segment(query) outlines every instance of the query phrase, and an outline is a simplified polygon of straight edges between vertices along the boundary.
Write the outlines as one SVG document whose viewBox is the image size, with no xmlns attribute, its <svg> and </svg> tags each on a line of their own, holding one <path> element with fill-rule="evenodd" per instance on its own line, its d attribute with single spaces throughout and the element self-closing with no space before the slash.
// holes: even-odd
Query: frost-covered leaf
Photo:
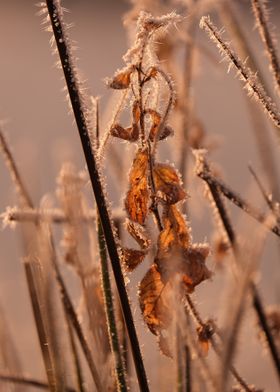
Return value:
<svg viewBox="0 0 280 392">
<path fill-rule="evenodd" d="M 109 87 L 113 89 L 126 89 L 129 87 L 131 80 L 131 75 L 134 69 L 132 68 L 134 67 L 129 67 L 115 74 L 115 75 L 112 80 L 108 83 Z"/>
<path fill-rule="evenodd" d="M 126 268 L 129 272 L 133 271 L 144 259 L 146 255 L 146 251 L 133 249 L 129 248 L 122 248 L 122 260 Z"/>
<path fill-rule="evenodd" d="M 172 166 L 165 164 L 158 163 L 154 167 L 153 173 L 156 191 L 156 195 L 165 202 L 169 204 L 175 204 L 186 197 L 186 193 L 182 187 L 180 183 L 180 179 L 176 171 Z"/>
<path fill-rule="evenodd" d="M 115 125 L 111 128 L 110 132 L 113 137 L 121 138 L 121 139 L 133 142 L 137 141 L 139 137 L 139 129 L 137 124 L 133 124 L 132 127 L 123 128 L 123 127 L 118 124 L 113 124 Z"/>
<path fill-rule="evenodd" d="M 191 293 L 195 288 L 198 284 L 205 280 L 210 278 L 212 276 L 212 272 L 208 269 L 205 263 L 206 259 L 209 254 L 210 250 L 208 244 L 195 244 L 188 249 L 183 252 L 182 270 L 183 274 L 183 281 L 188 292 Z"/>
<path fill-rule="evenodd" d="M 148 189 L 148 180 L 147 176 L 148 170 L 148 153 L 147 148 L 143 150 L 139 149 L 133 162 L 129 177 L 129 189 L 125 201 L 125 207 L 130 219 L 133 221 L 143 225 L 145 221 L 148 211 L 149 192 Z"/>
<path fill-rule="evenodd" d="M 147 272 L 142 280 L 140 284 L 139 291 L 139 298 L 140 306 L 143 316 L 144 320 L 149 328 L 153 334 L 158 335 L 161 330 L 166 328 L 170 325 L 171 319 L 170 308 L 165 294 L 168 289 L 162 280 L 159 272 L 156 265 L 152 265 Z"/>
</svg>

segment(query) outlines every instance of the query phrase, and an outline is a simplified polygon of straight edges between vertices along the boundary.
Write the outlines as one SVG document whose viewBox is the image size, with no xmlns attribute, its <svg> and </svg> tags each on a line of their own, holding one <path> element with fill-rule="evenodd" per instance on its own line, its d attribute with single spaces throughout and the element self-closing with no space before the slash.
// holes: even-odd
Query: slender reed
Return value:
<svg viewBox="0 0 280 392">
<path fill-rule="evenodd" d="M 278 225 L 267 225 L 267 215 L 262 213 L 239 195 L 235 192 L 227 185 L 220 179 L 214 176 L 211 172 L 211 170 L 203 170 L 198 172 L 198 176 L 208 183 L 208 184 L 212 184 L 213 188 L 219 191 L 234 204 L 260 223 L 266 225 L 269 230 L 273 233 L 279 237 L 280 235 L 280 229 Z M 228 228 L 229 233 L 231 228 Z"/>
<path fill-rule="evenodd" d="M 244 85 L 249 94 L 253 96 L 262 106 L 264 110 L 269 117 L 277 128 L 280 128 L 280 114 L 275 105 L 265 91 L 263 87 L 260 83 L 258 77 L 254 75 L 250 68 L 246 67 L 244 64 L 225 41 L 222 39 L 221 34 L 213 23 L 211 22 L 210 17 L 205 17 L 205 16 L 201 18 L 200 27 L 206 31 L 211 39 L 215 42 L 222 55 L 226 57 L 229 61 L 229 69 L 233 66 L 236 70 L 241 79 L 244 83 Z M 279 138 L 279 130 L 277 134 Z"/>
<path fill-rule="evenodd" d="M 280 64 L 277 55 L 277 51 L 275 46 L 274 41 L 269 28 L 268 11 L 266 7 L 266 1 L 260 0 L 251 0 L 251 4 L 257 24 L 258 29 L 266 50 L 266 54 L 268 58 L 270 63 L 270 67 L 277 91 L 280 97 Z"/>
<path fill-rule="evenodd" d="M 55 39 L 61 62 L 67 86 L 72 106 L 78 129 L 84 153 L 97 206 L 105 238 L 108 251 L 110 257 L 125 320 L 130 340 L 138 380 L 141 391 L 148 391 L 149 389 L 142 357 L 129 302 L 125 286 L 124 277 L 122 273 L 120 260 L 111 222 L 109 214 L 106 205 L 106 201 L 94 151 L 92 150 L 88 130 L 88 125 L 76 78 L 75 70 L 72 57 L 68 43 L 68 39 L 61 21 L 62 13 L 60 2 L 55 0 L 47 0 L 46 3 Z"/>
</svg>

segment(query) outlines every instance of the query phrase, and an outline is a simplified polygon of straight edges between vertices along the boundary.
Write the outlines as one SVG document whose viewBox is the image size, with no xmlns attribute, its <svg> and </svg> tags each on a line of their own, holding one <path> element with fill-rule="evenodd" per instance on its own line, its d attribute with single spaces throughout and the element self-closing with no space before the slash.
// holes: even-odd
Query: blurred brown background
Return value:
<svg viewBox="0 0 280 392">
<path fill-rule="evenodd" d="M 42 18 L 35 15 L 38 10 L 33 1 L 0 0 L 0 119 L 24 179 L 37 204 L 45 193 L 54 192 L 56 177 L 63 161 L 73 161 L 79 169 L 84 167 L 80 144 L 72 116 L 65 101 L 65 93 L 61 91 L 63 87 L 62 73 L 53 66 L 56 60 L 51 54 L 49 42 L 50 34 L 43 31 Z M 253 195 L 252 203 L 262 203 L 247 167 L 250 161 L 260 174 L 262 169 L 256 152 L 255 142 L 242 91 L 238 79 L 226 73 L 226 65 L 220 64 L 216 49 L 203 32 L 198 35 L 218 59 L 217 66 L 203 56 L 199 57 L 194 87 L 195 105 L 208 133 L 218 135 L 222 145 L 212 154 L 211 159 L 217 161 L 222 168 L 227 182 L 244 196 Z M 122 22 L 123 13 L 129 10 L 129 4 L 123 1 L 91 0 L 66 1 L 62 4 L 72 12 L 66 15 L 67 21 L 75 23 L 70 31 L 71 37 L 78 42 L 79 67 L 86 79 L 91 94 L 101 96 L 101 107 L 105 109 L 109 93 L 103 81 L 105 77 L 110 76 L 123 65 L 122 56 L 127 48 L 127 37 Z M 32 323 L 32 316 L 20 259 L 22 255 L 18 230 L 0 230 L 0 300 L 27 371 L 44 377 L 42 364 L 37 361 L 39 351 Z M 268 356 L 264 356 L 255 340 L 247 341 L 249 335 L 254 335 L 252 322 L 245 320 L 240 345 L 238 360 L 239 366 L 246 378 L 269 391 L 277 391 L 276 378 Z M 279 255 L 276 251 L 275 238 L 270 234 L 261 266 L 260 288 L 267 304 L 279 303 L 280 296 L 279 281 Z M 211 283 L 206 283 L 198 288 L 198 299 L 205 315 L 216 316 L 225 299 L 222 294 L 222 275 L 218 272 Z M 254 23 L 248 1 L 234 1 L 241 10 L 239 21 L 250 39 L 250 43 L 259 60 L 269 83 L 271 83 L 266 61 L 257 31 L 253 29 Z M 0 212 L 17 203 L 12 184 L 2 159 L 0 159 Z M 195 241 L 209 240 L 212 225 L 206 201 L 199 214 L 194 214 L 192 224 Z M 280 10 L 279 1 L 274 1 L 272 17 L 277 33 L 280 37 Z M 147 358 L 149 376 L 154 386 L 158 384 L 157 375 L 153 373 L 152 363 L 157 357 Z M 246 218 L 236 209 L 232 207 L 233 219 L 237 223 Z M 141 339 L 147 339 L 157 351 L 157 347 L 144 329 L 141 333 Z M 271 129 L 277 159 L 279 155 L 278 143 Z M 132 280 L 132 285 L 136 284 L 143 269 Z M 250 227 L 251 221 L 246 219 L 245 228 Z M 142 324 L 141 317 L 137 312 L 138 324 Z M 112 197 L 116 205 L 120 202 Z M 199 183 L 194 179 L 194 187 Z M 220 292 L 218 304 L 216 297 Z"/>
</svg>

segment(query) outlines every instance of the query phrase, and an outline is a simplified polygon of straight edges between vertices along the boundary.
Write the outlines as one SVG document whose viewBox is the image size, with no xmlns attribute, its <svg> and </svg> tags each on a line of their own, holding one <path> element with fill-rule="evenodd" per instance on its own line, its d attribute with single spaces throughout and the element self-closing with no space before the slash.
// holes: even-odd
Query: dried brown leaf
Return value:
<svg viewBox="0 0 280 392">
<path fill-rule="evenodd" d="M 164 230 L 160 233 L 158 241 L 158 249 L 155 261 L 165 283 L 171 277 L 178 273 L 182 275 L 182 281 L 186 290 L 191 293 L 198 284 L 211 277 L 211 273 L 205 265 L 205 261 L 210 252 L 208 244 L 191 244 L 191 240 L 190 231 L 183 216 L 174 205 L 166 206 L 163 219 Z"/>
<path fill-rule="evenodd" d="M 180 179 L 176 171 L 172 166 L 165 164 L 158 163 L 154 166 L 153 173 L 156 191 L 156 194 L 160 199 L 169 204 L 175 204 L 186 197 L 186 193 L 182 187 L 180 183 Z"/>
<path fill-rule="evenodd" d="M 133 142 L 137 141 L 139 137 L 139 129 L 137 124 L 133 124 L 132 127 L 123 128 L 122 126 L 118 124 L 113 124 L 115 125 L 111 128 L 110 132 L 113 137 L 121 138 L 121 139 Z"/>
<path fill-rule="evenodd" d="M 149 114 L 150 115 L 152 124 L 151 127 L 149 135 L 149 139 L 152 141 L 155 139 L 160 128 L 161 120 L 161 115 L 156 111 L 152 109 L 147 109 L 145 112 L 145 114 Z"/>
<path fill-rule="evenodd" d="M 154 335 L 159 335 L 161 330 L 167 328 L 170 324 L 172 317 L 170 313 L 170 307 L 168 303 L 168 299 L 166 295 L 164 295 L 166 290 L 168 289 L 162 280 L 159 272 L 156 265 L 154 263 L 149 269 L 142 280 L 140 284 L 139 291 L 139 297 L 140 307 L 145 321 L 148 327 Z"/>
<path fill-rule="evenodd" d="M 140 104 L 138 100 L 135 100 L 133 104 L 132 110 L 133 122 L 133 123 L 137 124 L 139 122 L 141 114 L 141 109 Z"/>
<path fill-rule="evenodd" d="M 212 276 L 212 272 L 206 267 L 205 261 L 210 251 L 208 244 L 194 244 L 188 249 L 183 252 L 182 273 L 183 271 L 183 281 L 187 290 L 189 293 L 193 292 L 196 286 L 203 281 L 210 278 Z"/>
<path fill-rule="evenodd" d="M 110 82 L 109 85 L 110 88 L 115 89 L 126 89 L 129 87 L 131 80 L 131 75 L 133 71 L 133 68 L 131 67 L 128 68 L 116 74 Z"/>
<path fill-rule="evenodd" d="M 134 270 L 144 259 L 146 255 L 147 252 L 142 250 L 137 250 L 129 248 L 124 247 L 123 249 L 122 247 L 122 261 L 124 264 L 126 269 L 130 272 Z"/>
<path fill-rule="evenodd" d="M 191 238 L 190 231 L 182 214 L 180 213 L 175 205 L 165 206 L 162 223 L 164 228 L 162 232 L 160 233 L 158 241 L 158 253 L 157 257 L 162 258 L 169 256 L 172 251 L 173 253 L 175 249 L 188 249 L 191 244 Z"/>
<path fill-rule="evenodd" d="M 126 228 L 129 233 L 134 239 L 138 244 L 142 250 L 147 250 L 150 246 L 151 242 L 147 235 L 146 231 L 145 230 L 142 226 L 136 224 L 128 220 L 127 220 L 125 224 Z"/>
<path fill-rule="evenodd" d="M 173 347 L 172 340 L 173 333 L 172 328 L 172 322 L 174 318 L 174 299 L 173 299 L 171 286 L 169 282 L 164 283 L 156 264 L 153 264 L 148 271 L 140 283 L 139 292 L 139 300 L 144 320 L 151 332 L 157 336 L 157 340 L 161 353 L 171 358 L 173 357 L 171 349 Z"/>
<path fill-rule="evenodd" d="M 143 150 L 139 149 L 133 162 L 129 177 L 129 182 L 130 186 L 125 200 L 125 207 L 130 219 L 142 225 L 146 222 L 145 221 L 148 211 L 148 203 L 149 199 L 148 182 L 147 174 L 148 170 L 148 153 L 147 148 Z"/>
</svg>

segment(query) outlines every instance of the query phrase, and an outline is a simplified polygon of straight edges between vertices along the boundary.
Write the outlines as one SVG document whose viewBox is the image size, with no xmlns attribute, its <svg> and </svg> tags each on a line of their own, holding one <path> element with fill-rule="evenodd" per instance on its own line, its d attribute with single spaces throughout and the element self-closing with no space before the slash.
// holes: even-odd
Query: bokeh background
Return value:
<svg viewBox="0 0 280 392">
<path fill-rule="evenodd" d="M 37 204 L 45 194 L 53 194 L 56 186 L 56 178 L 63 162 L 72 161 L 80 170 L 85 165 L 75 125 L 63 92 L 62 72 L 55 67 L 56 57 L 51 54 L 49 42 L 50 34 L 44 31 L 41 17 L 35 16 L 38 10 L 33 1 L 0 0 L 0 120 L 26 184 Z M 248 162 L 252 163 L 257 172 L 262 172 L 243 91 L 233 73 L 226 74 L 226 64 L 221 64 L 216 49 L 203 32 L 198 32 L 199 38 L 209 49 L 217 63 L 202 55 L 198 55 L 193 90 L 196 109 L 209 135 L 215 135 L 219 145 L 210 158 L 219 164 L 228 183 L 244 196 L 249 196 L 252 202 L 262 205 L 261 199 L 248 170 Z M 129 10 L 130 4 L 124 1 L 95 0 L 65 0 L 62 4 L 72 12 L 66 15 L 68 22 L 75 22 L 70 32 L 78 47 L 79 67 L 91 94 L 100 97 L 101 112 L 105 112 L 106 106 L 110 93 L 104 83 L 104 78 L 113 74 L 116 69 L 123 66 L 122 57 L 128 46 L 127 34 L 122 22 L 123 14 Z M 0 302 L 24 364 L 26 373 L 44 378 L 44 374 L 21 261 L 22 253 L 18 228 L 13 231 L 7 228 L 0 231 Z M 239 344 L 237 363 L 245 377 L 268 391 L 277 391 L 276 377 L 269 356 L 264 353 L 257 342 L 253 316 L 249 313 L 245 319 Z M 258 278 L 260 289 L 266 304 L 279 303 L 280 296 L 279 281 L 279 255 L 274 237 L 270 233 L 261 264 L 261 272 Z M 197 289 L 197 300 L 205 316 L 218 317 L 225 305 L 223 274 L 217 270 L 214 278 Z M 154 391 L 170 391 L 167 386 L 160 383 L 160 374 L 156 373 L 156 361 L 163 361 L 163 366 L 170 366 L 169 360 L 161 360 L 157 354 L 157 347 L 149 333 L 142 325 L 141 316 L 135 302 L 135 316 L 140 329 L 144 355 Z M 239 11 L 238 21 L 247 34 L 249 41 L 269 84 L 271 80 L 263 50 L 250 9 L 249 2 L 233 0 Z M 195 242 L 210 240 L 212 227 L 211 212 L 201 196 L 199 208 L 195 199 L 193 213 L 190 217 Z M 17 202 L 12 184 L 2 159 L 0 157 L 0 212 L 4 212 L 7 206 L 15 206 Z M 235 224 L 250 241 L 250 226 L 255 224 L 234 207 L 230 207 Z M 108 171 L 107 176 L 109 194 L 116 206 L 121 204 L 121 197 L 116 191 L 118 183 Z M 271 15 L 276 35 L 280 36 L 280 4 L 276 1 L 270 2 L 273 9 Z M 279 144 L 269 124 L 276 162 L 279 163 Z M 145 270 L 144 266 L 131 280 L 131 289 L 135 288 Z M 201 189 L 198 180 L 194 179 L 189 191 L 192 200 L 197 194 L 190 189 Z M 0 390 L 5 392 L 6 384 L 0 384 Z M 214 263 L 209 266 L 215 268 Z"/>
</svg>

